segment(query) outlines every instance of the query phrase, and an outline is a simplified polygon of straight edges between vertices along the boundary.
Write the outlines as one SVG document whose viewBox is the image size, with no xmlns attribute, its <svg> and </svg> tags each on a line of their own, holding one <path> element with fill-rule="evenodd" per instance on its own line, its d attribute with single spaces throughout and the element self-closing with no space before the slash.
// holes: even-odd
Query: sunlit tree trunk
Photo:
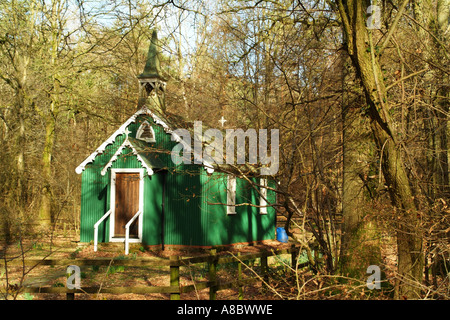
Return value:
<svg viewBox="0 0 450 320">
<path fill-rule="evenodd" d="M 50 93 L 50 104 L 47 110 L 38 110 L 45 123 L 45 134 L 44 147 L 42 157 L 42 177 L 41 200 L 39 214 L 40 222 L 43 227 L 48 227 L 52 222 L 52 190 L 51 186 L 52 174 L 52 158 L 56 132 L 55 131 L 60 111 L 59 101 L 60 89 L 60 85 L 58 59 L 58 47 L 60 43 L 62 28 L 64 25 L 61 14 L 64 7 L 64 0 L 59 1 L 53 1 L 52 4 L 49 19 L 51 29 L 50 32 L 50 55 L 49 68 L 52 73 L 52 87 Z"/>
<path fill-rule="evenodd" d="M 347 40 L 346 47 L 358 75 L 361 80 L 369 107 L 368 114 L 371 121 L 371 126 L 377 147 L 380 152 L 382 170 L 395 212 L 398 218 L 398 223 L 395 227 L 397 231 L 398 273 L 400 280 L 398 291 L 398 297 L 417 298 L 419 293 L 417 283 L 421 283 L 423 276 L 423 266 L 422 237 L 420 229 L 420 222 L 417 212 L 412 191 L 405 167 L 405 162 L 402 152 L 403 147 L 398 140 L 398 128 L 390 114 L 391 110 L 381 69 L 376 55 L 371 32 L 366 26 L 366 11 L 371 1 L 349 0 L 340 0 L 337 5 L 343 25 Z"/>
<path fill-rule="evenodd" d="M 348 76 L 343 79 L 344 90 L 342 110 L 343 132 L 343 169 L 342 192 L 342 217 L 343 215 L 340 260 L 339 264 L 340 272 L 344 275 L 363 280 L 367 277 L 366 270 L 369 265 L 380 265 L 381 260 L 380 239 L 377 226 L 373 218 L 368 217 L 368 211 L 367 202 L 373 195 L 368 183 L 369 167 L 369 156 L 374 147 L 370 137 L 370 128 L 367 128 L 360 114 L 361 97 L 346 93 L 352 91 L 348 88 L 354 84 Z M 341 68 L 343 73 L 345 74 L 345 68 Z"/>
</svg>

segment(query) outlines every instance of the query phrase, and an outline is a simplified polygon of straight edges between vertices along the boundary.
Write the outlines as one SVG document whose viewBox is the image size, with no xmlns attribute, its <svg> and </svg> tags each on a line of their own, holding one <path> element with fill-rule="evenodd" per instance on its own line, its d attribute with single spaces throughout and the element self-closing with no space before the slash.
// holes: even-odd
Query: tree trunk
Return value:
<svg viewBox="0 0 450 320">
<path fill-rule="evenodd" d="M 358 279 L 363 281 L 367 276 L 366 271 L 368 266 L 381 264 L 381 253 L 376 223 L 369 218 L 363 205 L 369 197 L 366 179 L 369 169 L 368 164 L 369 152 L 375 148 L 370 141 L 370 129 L 365 128 L 358 109 L 359 104 L 358 97 L 344 99 L 342 110 L 343 126 L 343 170 L 342 193 L 342 213 L 343 217 L 339 267 L 341 274 Z M 349 79 L 344 78 L 344 86 Z"/>
<path fill-rule="evenodd" d="M 45 121 L 45 140 L 44 149 L 42 155 L 42 177 L 41 200 L 39 213 L 40 223 L 42 227 L 47 228 L 52 224 L 52 190 L 51 186 L 52 174 L 52 157 L 55 138 L 57 121 L 58 116 L 60 112 L 60 96 L 61 92 L 60 79 L 57 62 L 58 60 L 58 45 L 60 44 L 61 30 L 63 23 L 62 18 L 63 2 L 59 1 L 52 1 L 51 14 L 49 18 L 51 28 L 50 39 L 50 54 L 49 67 L 52 72 L 52 89 L 50 95 L 50 103 L 47 112 L 40 110 L 40 115 Z"/>
<path fill-rule="evenodd" d="M 438 78 L 439 87 L 436 91 L 437 108 L 438 112 L 437 119 L 436 141 L 438 142 L 436 151 L 437 165 L 435 172 L 436 176 L 436 183 L 438 187 L 438 197 L 444 197 L 448 196 L 448 191 L 449 177 L 448 173 L 449 169 L 447 127 L 448 129 L 448 114 L 450 107 L 449 99 L 450 97 L 450 87 L 448 74 L 443 73 Z M 437 3 L 437 24 L 435 32 L 437 37 L 442 43 L 448 43 L 450 36 L 449 37 L 450 0 L 439 0 Z M 436 43 L 436 51 L 439 59 L 445 61 L 446 56 L 439 44 Z"/>
<path fill-rule="evenodd" d="M 398 258 L 398 272 L 400 280 L 398 288 L 398 298 L 418 298 L 419 290 L 414 282 L 421 283 L 423 275 L 423 268 L 422 237 L 419 230 L 419 221 L 415 204 L 413 200 L 413 194 L 404 164 L 405 162 L 402 155 L 402 145 L 397 141 L 398 136 L 397 127 L 390 115 L 390 107 L 383 78 L 381 69 L 376 58 L 372 41 L 371 30 L 366 29 L 366 9 L 371 4 L 367 1 L 353 0 L 342 0 L 337 3 L 347 39 L 346 47 L 358 75 L 361 80 L 369 107 L 368 114 L 376 144 L 380 152 L 382 170 L 394 208 L 397 214 L 397 223 L 395 227 L 397 234 Z"/>
<path fill-rule="evenodd" d="M 26 80 L 26 74 L 24 71 L 24 74 L 21 78 L 20 83 L 16 91 L 17 107 L 17 112 L 19 125 L 18 130 L 17 140 L 16 142 L 18 147 L 16 165 L 17 163 L 17 180 L 16 199 L 20 216 L 22 216 L 25 207 L 26 199 L 26 194 L 27 190 L 26 185 L 25 162 L 24 152 L 25 138 L 25 99 L 24 84 Z M 26 68 L 27 66 L 23 67 Z"/>
<path fill-rule="evenodd" d="M 50 185 L 52 177 L 52 158 L 53 148 L 55 137 L 55 132 L 56 122 L 52 115 L 48 115 L 46 118 L 46 127 L 45 142 L 44 149 L 42 157 L 42 168 L 43 184 L 41 190 L 41 200 L 40 209 L 39 213 L 40 223 L 42 227 L 47 228 L 51 225 L 52 219 L 52 212 L 51 208 L 52 198 L 52 190 Z"/>
</svg>

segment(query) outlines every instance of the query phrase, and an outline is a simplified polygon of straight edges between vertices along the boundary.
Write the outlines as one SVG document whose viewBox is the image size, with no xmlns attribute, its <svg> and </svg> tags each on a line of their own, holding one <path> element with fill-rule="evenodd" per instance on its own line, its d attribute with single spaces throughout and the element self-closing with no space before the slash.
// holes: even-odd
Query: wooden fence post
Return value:
<svg viewBox="0 0 450 320">
<path fill-rule="evenodd" d="M 179 267 L 178 260 L 179 260 L 178 256 L 171 256 L 170 259 L 171 264 L 170 267 L 170 286 L 175 286 L 179 288 L 180 281 L 179 280 Z M 180 292 L 176 293 L 171 293 L 170 296 L 170 300 L 180 300 Z"/>
<path fill-rule="evenodd" d="M 66 300 L 75 300 L 75 293 L 73 292 L 67 292 L 66 295 Z M 67 287 L 67 282 L 70 275 L 68 274 L 66 274 L 66 289 Z"/>
<path fill-rule="evenodd" d="M 291 249 L 291 255 L 292 253 L 291 262 L 291 266 L 294 272 L 294 274 L 297 266 L 298 253 L 298 249 L 297 249 L 294 244 Z"/>
<path fill-rule="evenodd" d="M 261 271 L 263 279 L 266 283 L 268 280 L 268 274 L 267 276 L 268 270 L 268 257 L 265 253 L 260 259 L 261 263 Z"/>
<path fill-rule="evenodd" d="M 239 293 L 238 298 L 239 300 L 243 300 L 243 286 L 241 282 L 242 280 L 242 264 L 240 258 L 241 254 L 239 251 L 237 254 L 239 260 L 238 263 L 238 291 Z"/>
<path fill-rule="evenodd" d="M 211 249 L 210 253 L 209 268 L 209 280 L 211 284 L 210 287 L 210 300 L 216 300 L 217 286 L 217 273 L 216 275 L 217 268 L 216 249 Z"/>
</svg>

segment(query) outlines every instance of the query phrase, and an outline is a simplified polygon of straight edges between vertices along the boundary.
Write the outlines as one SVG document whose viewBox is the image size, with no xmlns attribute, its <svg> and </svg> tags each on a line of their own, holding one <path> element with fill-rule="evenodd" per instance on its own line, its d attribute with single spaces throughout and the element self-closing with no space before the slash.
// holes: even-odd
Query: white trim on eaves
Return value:
<svg viewBox="0 0 450 320">
<path fill-rule="evenodd" d="M 137 117 L 144 114 L 149 115 L 153 118 L 155 124 L 162 126 L 165 132 L 172 135 L 175 141 L 183 143 L 187 149 L 191 149 L 177 134 L 173 132 L 171 128 L 163 121 L 146 107 L 145 106 L 140 109 L 134 114 L 124 123 L 105 141 L 90 155 L 78 166 L 75 170 L 77 174 L 81 174 L 85 169 L 86 165 L 94 161 L 97 155 L 102 154 L 105 150 L 107 146 L 115 142 L 116 137 L 120 135 L 125 134 L 126 129 L 130 124 L 135 122 Z M 212 165 L 205 161 L 202 162 L 209 174 L 215 171 Z M 145 165 L 143 160 L 137 155 L 144 167 Z M 151 174 L 154 172 L 150 169 L 147 173 Z M 122 143 L 121 149 L 124 145 Z M 132 147 L 134 152 L 134 147 Z M 128 142 L 130 145 L 132 144 Z"/>
<path fill-rule="evenodd" d="M 87 164 L 93 162 L 97 155 L 102 154 L 105 150 L 107 146 L 115 142 L 116 137 L 125 133 L 126 128 L 132 123 L 136 121 L 137 116 L 144 114 L 148 114 L 152 115 L 152 113 L 145 107 L 136 112 L 136 113 L 129 118 L 126 122 L 122 124 L 118 130 L 117 130 L 105 141 L 89 156 L 78 166 L 75 170 L 77 174 L 81 174 L 84 170 Z"/>
<path fill-rule="evenodd" d="M 128 147 L 132 149 L 133 153 L 141 164 L 147 171 L 148 176 L 153 175 L 153 172 L 154 173 L 151 167 L 149 167 L 139 154 L 137 151 L 127 138 L 124 142 L 109 161 L 106 166 L 102 169 L 101 174 L 103 176 L 105 175 L 108 170 L 117 159 L 120 154 L 121 154 L 123 149 L 126 147 Z"/>
</svg>

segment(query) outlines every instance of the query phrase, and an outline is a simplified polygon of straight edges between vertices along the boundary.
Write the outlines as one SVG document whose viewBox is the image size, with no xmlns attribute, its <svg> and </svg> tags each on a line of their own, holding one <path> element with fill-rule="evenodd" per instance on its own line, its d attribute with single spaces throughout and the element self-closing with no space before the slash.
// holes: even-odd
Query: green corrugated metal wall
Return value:
<svg viewBox="0 0 450 320">
<path fill-rule="evenodd" d="M 200 200 L 201 194 L 200 177 L 193 166 L 187 166 L 187 171 L 181 170 L 169 171 L 167 175 L 166 194 L 165 231 L 165 244 L 178 245 L 205 245 L 204 225 L 205 221 L 202 215 Z"/>
<path fill-rule="evenodd" d="M 110 180 L 109 175 L 101 176 L 100 173 L 101 169 L 96 168 L 93 164 L 86 168 L 82 174 L 81 205 L 80 228 L 80 242 L 88 242 L 94 239 L 94 232 L 93 228 L 95 223 L 109 210 L 110 200 L 110 191 L 109 186 Z M 99 226 L 99 241 L 102 242 L 109 238 L 109 220 L 108 223 L 104 223 Z"/>
<path fill-rule="evenodd" d="M 151 176 L 144 176 L 144 201 L 143 224 L 143 243 L 150 245 L 157 245 L 161 243 L 162 214 L 163 190 L 162 188 L 163 184 L 164 173 L 160 172 L 156 172 Z"/>
<path fill-rule="evenodd" d="M 208 176 L 205 172 L 202 177 L 204 187 L 203 192 L 203 215 L 208 217 L 207 229 L 205 230 L 208 234 L 208 245 L 219 245 L 273 239 L 275 235 L 275 212 L 274 208 L 268 208 L 268 213 L 264 215 L 259 213 L 259 208 L 248 205 L 240 206 L 236 206 L 236 214 L 231 215 L 227 215 L 225 206 L 218 205 L 218 203 L 226 203 L 226 175 L 218 173 Z M 242 179 L 237 179 L 236 194 L 236 204 L 248 203 L 259 204 L 259 195 L 248 182 Z M 274 198 L 274 193 L 269 191 L 268 196 L 271 202 Z"/>
<path fill-rule="evenodd" d="M 275 235 L 275 209 L 269 207 L 267 215 L 260 215 L 258 207 L 246 206 L 236 206 L 236 215 L 227 215 L 225 206 L 219 203 L 226 203 L 226 176 L 221 173 L 207 174 L 203 168 L 193 165 L 183 165 L 175 166 L 171 160 L 170 153 L 176 142 L 171 141 L 170 135 L 164 132 L 163 128 L 154 124 L 151 116 L 140 117 L 128 127 L 133 137 L 141 123 L 146 120 L 153 125 L 157 142 L 153 146 L 161 150 L 167 150 L 160 158 L 167 166 L 166 173 L 157 171 L 150 177 L 144 172 L 144 195 L 143 242 L 149 245 L 161 245 L 163 184 L 165 174 L 166 176 L 164 234 L 164 243 L 168 245 L 184 245 L 203 246 L 222 245 L 259 240 L 273 239 Z M 110 209 L 110 191 L 111 169 L 102 177 L 100 172 L 126 138 L 121 134 L 112 145 L 108 146 L 102 155 L 98 155 L 93 163 L 87 165 L 82 175 L 81 228 L 80 242 L 88 242 L 93 240 L 93 225 Z M 259 194 L 245 181 L 238 178 L 237 183 L 236 203 L 259 203 Z M 136 156 L 126 147 L 120 156 L 114 163 L 112 168 L 142 168 Z M 99 242 L 106 242 L 109 236 L 109 218 L 99 228 Z M 274 200 L 275 193 L 268 191 L 269 201 Z"/>
<path fill-rule="evenodd" d="M 208 175 L 205 170 L 201 169 L 195 174 L 189 175 L 179 171 L 169 173 L 167 179 L 165 226 L 165 244 L 203 246 L 222 245 L 260 240 L 266 240 L 275 238 L 275 208 L 268 208 L 268 213 L 264 215 L 259 213 L 259 208 L 246 205 L 236 207 L 236 215 L 227 215 L 226 205 L 226 175 L 218 173 Z M 244 179 L 237 179 L 236 203 L 252 203 L 257 205 L 259 201 L 259 194 Z M 269 202 L 274 200 L 274 192 L 268 192 Z"/>
</svg>

